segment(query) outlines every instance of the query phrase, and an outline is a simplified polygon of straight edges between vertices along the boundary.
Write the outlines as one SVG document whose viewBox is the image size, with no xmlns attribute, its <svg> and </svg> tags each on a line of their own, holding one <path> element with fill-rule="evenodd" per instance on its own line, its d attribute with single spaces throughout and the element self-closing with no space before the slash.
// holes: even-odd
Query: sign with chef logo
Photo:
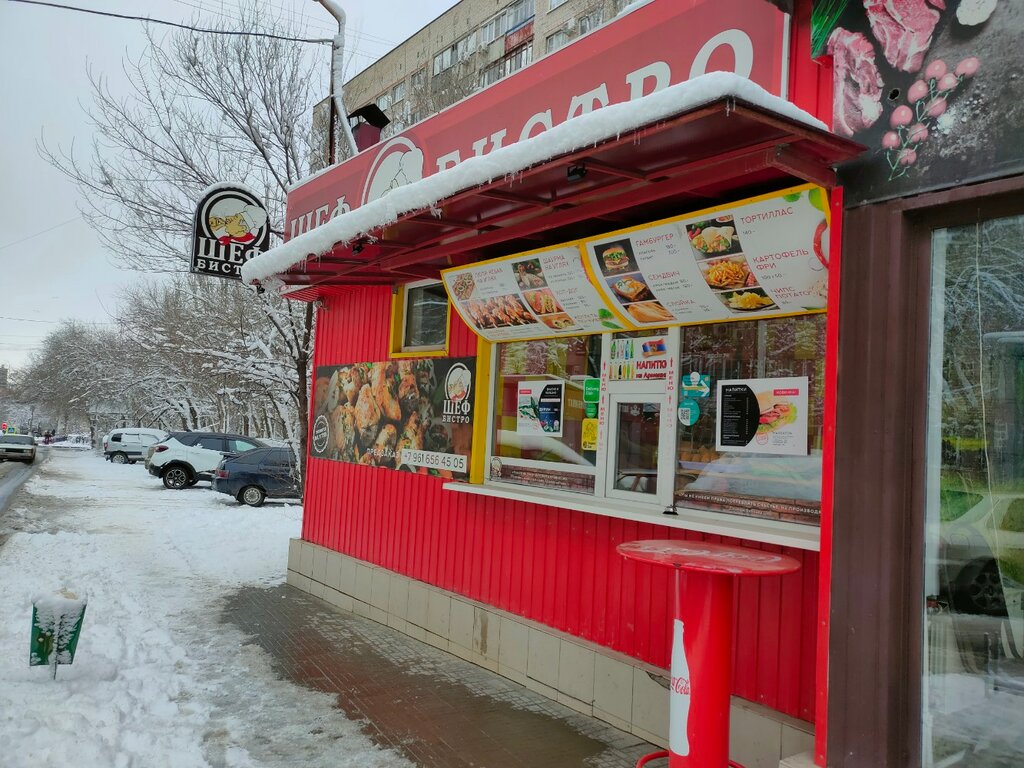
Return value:
<svg viewBox="0 0 1024 768">
<path fill-rule="evenodd" d="M 808 377 L 774 378 L 719 381 L 717 395 L 716 450 L 726 452 L 739 452 L 799 456 L 806 456 L 808 452 Z"/>
<path fill-rule="evenodd" d="M 197 207 L 194 222 L 192 258 L 190 272 L 239 280 L 241 265 L 268 248 L 270 231 L 266 208 L 254 193 L 241 185 L 217 184 L 205 191 Z"/>
<path fill-rule="evenodd" d="M 471 457 L 475 358 L 425 358 L 317 367 L 314 391 L 314 418 L 311 457 L 414 472 L 452 479 L 467 479 Z"/>
</svg>

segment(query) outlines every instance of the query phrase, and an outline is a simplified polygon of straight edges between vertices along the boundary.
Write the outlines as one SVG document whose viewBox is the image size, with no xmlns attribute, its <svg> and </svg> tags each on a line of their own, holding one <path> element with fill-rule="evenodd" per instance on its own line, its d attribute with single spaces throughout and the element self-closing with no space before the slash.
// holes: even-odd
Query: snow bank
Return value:
<svg viewBox="0 0 1024 768">
<path fill-rule="evenodd" d="M 733 97 L 818 129 L 827 130 L 825 124 L 786 100 L 770 94 L 758 85 L 733 73 L 712 72 L 633 101 L 610 105 L 560 124 L 534 137 L 467 160 L 456 166 L 394 190 L 385 196 L 330 221 L 250 260 L 241 269 L 244 282 L 260 281 L 285 271 L 309 258 L 326 254 L 337 243 L 351 242 L 395 221 L 404 213 L 433 207 L 441 200 L 462 191 L 524 170 L 534 165 L 725 97 Z"/>
<path fill-rule="evenodd" d="M 254 510 L 203 487 L 171 492 L 139 468 L 111 465 L 92 453 L 52 453 L 16 498 L 7 520 L 20 521 L 19 529 L 50 532 L 14 532 L 0 550 L 0 765 L 7 768 L 72 765 L 113 767 L 196 768 L 282 764 L 261 759 L 269 741 L 307 768 L 407 766 L 398 754 L 377 748 L 333 706 L 334 698 L 277 679 L 264 653 L 237 630 L 219 620 L 223 598 L 242 586 L 280 583 L 286 573 L 288 539 L 300 535 L 301 507 L 273 504 Z M 61 667 L 55 681 L 47 667 L 28 667 L 28 653 L 33 597 L 44 610 L 69 607 L 52 595 L 71 585 L 89 601 L 73 665 Z M 320 736 L 310 732 L 317 713 L 330 713 Z"/>
</svg>

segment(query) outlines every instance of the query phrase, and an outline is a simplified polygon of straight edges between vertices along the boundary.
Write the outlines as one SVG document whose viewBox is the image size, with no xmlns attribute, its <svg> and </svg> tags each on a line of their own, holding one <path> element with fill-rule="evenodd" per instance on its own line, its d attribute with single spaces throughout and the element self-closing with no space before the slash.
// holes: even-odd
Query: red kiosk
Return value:
<svg viewBox="0 0 1024 768">
<path fill-rule="evenodd" d="M 729 705 L 731 686 L 734 578 L 742 576 L 779 576 L 795 572 L 801 567 L 798 561 L 786 555 L 717 543 L 670 540 L 648 540 L 624 543 L 617 547 L 618 552 L 629 560 L 674 569 L 673 632 L 671 667 L 669 750 L 649 754 L 637 763 L 638 768 L 655 759 L 668 756 L 670 768 L 723 768 L 737 765 L 729 760 Z"/>
</svg>

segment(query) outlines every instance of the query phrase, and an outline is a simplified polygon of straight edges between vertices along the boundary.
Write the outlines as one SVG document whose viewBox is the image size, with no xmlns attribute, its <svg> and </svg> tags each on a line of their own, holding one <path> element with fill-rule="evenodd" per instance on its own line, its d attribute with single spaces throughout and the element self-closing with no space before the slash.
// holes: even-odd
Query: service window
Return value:
<svg viewBox="0 0 1024 768">
<path fill-rule="evenodd" d="M 591 336 L 504 343 L 496 345 L 495 388 L 490 446 L 489 479 L 545 488 L 594 494 L 597 457 L 596 445 L 585 443 L 584 422 L 588 414 L 584 394 L 586 380 L 596 380 L 600 375 L 602 340 L 601 336 Z"/>
<path fill-rule="evenodd" d="M 394 300 L 392 324 L 392 355 L 420 355 L 433 353 L 443 354 L 446 348 L 449 322 L 449 307 L 448 296 L 441 281 L 427 280 L 400 286 Z"/>
<path fill-rule="evenodd" d="M 681 329 L 679 371 L 681 376 L 680 409 L 687 409 L 677 428 L 677 467 L 675 481 L 676 505 L 800 523 L 819 523 L 821 495 L 823 397 L 825 346 L 825 314 L 816 314 L 786 318 L 689 326 Z M 741 451 L 720 443 L 718 413 L 718 381 L 746 381 L 758 392 L 757 439 Z M 806 447 L 785 455 L 769 437 L 773 431 L 806 423 Z M 806 377 L 806 415 L 794 397 L 762 398 L 760 392 L 796 392 L 794 388 L 771 388 L 770 381 L 793 381 Z M 766 447 L 762 453 L 755 450 L 760 443 Z"/>
</svg>

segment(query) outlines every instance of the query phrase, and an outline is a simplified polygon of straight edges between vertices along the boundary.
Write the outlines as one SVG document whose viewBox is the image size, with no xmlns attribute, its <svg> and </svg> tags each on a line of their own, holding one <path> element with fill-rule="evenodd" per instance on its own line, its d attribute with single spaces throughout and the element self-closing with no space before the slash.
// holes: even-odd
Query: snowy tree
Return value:
<svg viewBox="0 0 1024 768">
<path fill-rule="evenodd" d="M 87 203 L 83 214 L 109 250 L 131 269 L 147 272 L 178 273 L 188 270 L 193 211 L 203 189 L 216 182 L 238 181 L 257 191 L 267 204 L 273 236 L 281 237 L 287 188 L 308 173 L 311 154 L 311 107 L 326 90 L 329 47 L 311 52 L 308 46 L 269 37 L 205 34 L 180 31 L 159 39 L 148 31 L 150 45 L 138 59 L 124 62 L 124 71 L 132 90 L 128 97 L 116 96 L 104 75 L 91 71 L 92 103 L 87 109 L 96 134 L 87 154 L 73 147 L 41 146 L 41 154 L 79 186 Z M 218 415 L 201 410 L 214 401 L 261 401 L 265 392 L 274 391 L 272 419 L 286 419 L 300 457 L 305 457 L 309 383 L 314 315 L 311 304 L 293 304 L 235 283 L 202 284 L 192 280 L 167 284 L 185 292 L 175 318 L 172 297 L 160 289 L 163 314 L 161 324 L 124 325 L 134 345 L 131 350 L 115 347 L 121 355 L 160 355 L 161 382 L 179 394 L 155 393 L 152 398 L 172 398 L 163 405 L 186 425 L 195 426 Z M 264 5 L 253 1 L 244 6 L 230 28 L 289 36 L 300 36 Z M 213 395 L 207 390 L 220 380 L 226 385 Z M 149 413 L 157 406 L 154 400 L 139 406 Z M 150 288 L 140 288 L 135 298 L 141 302 Z"/>
</svg>

